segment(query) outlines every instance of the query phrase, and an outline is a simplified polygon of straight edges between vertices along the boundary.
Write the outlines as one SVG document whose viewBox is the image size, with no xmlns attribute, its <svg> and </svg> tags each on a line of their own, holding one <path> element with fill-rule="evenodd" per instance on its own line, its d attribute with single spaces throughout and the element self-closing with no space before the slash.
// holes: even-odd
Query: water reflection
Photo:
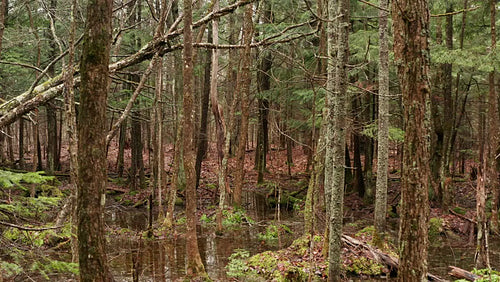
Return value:
<svg viewBox="0 0 500 282">
<path fill-rule="evenodd" d="M 172 237 L 152 240 L 146 239 L 138 240 L 147 226 L 147 211 L 133 208 L 110 207 L 107 212 L 107 224 L 129 229 L 137 236 L 120 236 L 107 243 L 111 268 L 116 281 L 174 281 L 184 277 L 186 264 L 185 238 L 180 227 Z M 227 281 L 225 266 L 228 262 L 228 257 L 237 249 L 245 249 L 254 254 L 268 250 L 276 250 L 292 242 L 295 237 L 300 235 L 302 231 L 301 218 L 295 215 L 293 211 L 280 210 L 281 223 L 289 226 L 293 232 L 281 238 L 283 246 L 270 246 L 258 239 L 258 234 L 265 230 L 266 224 L 277 219 L 276 209 L 268 206 L 265 195 L 253 193 L 246 193 L 245 198 L 246 202 L 245 207 L 249 215 L 255 220 L 255 224 L 245 225 L 241 228 L 226 230 L 222 236 L 216 236 L 214 226 L 198 226 L 198 241 L 201 256 L 207 272 L 214 281 Z"/>
</svg>

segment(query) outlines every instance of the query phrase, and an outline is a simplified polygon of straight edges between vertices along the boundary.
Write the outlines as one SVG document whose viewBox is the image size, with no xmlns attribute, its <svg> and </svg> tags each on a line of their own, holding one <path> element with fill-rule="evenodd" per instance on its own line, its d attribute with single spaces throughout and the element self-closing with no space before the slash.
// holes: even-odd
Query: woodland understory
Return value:
<svg viewBox="0 0 500 282">
<path fill-rule="evenodd" d="M 181 0 L 0 0 L 0 281 L 336 281 L 390 279 L 402 282 L 451 280 L 500 281 L 500 180 L 500 128 L 497 23 L 498 1 L 456 0 L 314 0 Z"/>
</svg>

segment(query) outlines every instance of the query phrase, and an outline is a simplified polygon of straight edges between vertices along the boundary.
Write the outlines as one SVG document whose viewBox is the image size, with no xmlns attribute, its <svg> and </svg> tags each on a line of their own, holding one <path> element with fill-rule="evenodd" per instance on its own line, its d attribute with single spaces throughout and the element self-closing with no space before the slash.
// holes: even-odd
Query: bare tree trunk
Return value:
<svg viewBox="0 0 500 282">
<path fill-rule="evenodd" d="M 401 215 L 399 240 L 400 266 L 398 277 L 398 281 L 427 281 L 427 275 L 428 219 L 429 215 L 428 198 L 428 190 L 430 173 L 429 162 L 429 113 L 428 104 L 430 95 L 429 76 L 429 48 L 428 43 L 430 15 L 427 0 L 403 1 L 393 2 L 392 10 L 394 33 L 394 48 L 395 58 L 398 63 L 398 75 L 403 97 L 405 138 L 404 146 L 401 197 Z"/>
<path fill-rule="evenodd" d="M 126 140 L 127 129 L 127 125 L 126 118 L 120 125 L 120 129 L 118 145 L 119 146 L 118 150 L 117 161 L 117 167 L 118 177 L 123 177 L 124 169 L 125 168 L 124 161 L 125 146 Z"/>
<path fill-rule="evenodd" d="M 19 126 L 18 137 L 18 168 L 22 170 L 25 168 L 24 153 L 24 126 L 25 128 L 24 124 L 25 122 L 23 117 L 22 116 L 19 120 L 18 124 Z"/>
<path fill-rule="evenodd" d="M 238 73 L 237 84 L 238 84 L 237 88 L 240 94 L 241 116 L 239 132 L 239 141 L 236 156 L 236 163 L 234 184 L 233 203 L 236 206 L 241 206 L 242 196 L 242 190 L 244 183 L 244 168 L 246 148 L 249 119 L 249 101 L 251 77 L 250 71 L 251 57 L 251 50 L 250 46 L 253 34 L 253 22 L 252 18 L 253 14 L 253 8 L 251 4 L 245 8 L 243 24 L 243 44 L 245 47 L 241 55 L 241 69 Z"/>
<path fill-rule="evenodd" d="M 226 202 L 226 198 L 229 187 L 227 179 L 227 173 L 224 169 L 223 162 L 225 158 L 224 151 L 226 128 L 222 108 L 219 104 L 218 99 L 217 83 L 219 66 L 219 50 L 215 49 L 212 52 L 211 74 L 210 87 L 210 99 L 212 112 L 214 116 L 216 129 L 217 165 L 218 184 L 219 192 L 219 203 L 216 215 L 217 231 L 219 234 L 223 232 L 222 219 L 222 215 Z M 218 37 L 219 39 L 219 21 L 215 19 L 212 23 L 212 38 L 215 45 L 219 44 Z M 219 0 L 214 0 L 214 11 L 219 10 Z"/>
<path fill-rule="evenodd" d="M 498 166 L 497 157 L 500 141 L 498 102 L 497 92 L 495 84 L 496 76 L 496 71 L 495 69 L 489 73 L 489 84 L 488 107 L 488 124 L 490 128 L 488 132 L 488 164 L 487 177 L 492 193 L 491 222 L 491 230 L 497 234 L 499 231 L 499 225 L 498 212 L 500 196 L 498 174 Z M 490 0 L 490 14 L 491 44 L 491 49 L 493 52 L 496 48 L 496 1 Z"/>
<path fill-rule="evenodd" d="M 196 146 L 194 136 L 194 119 L 195 115 L 194 104 L 193 81 L 193 55 L 192 14 L 192 0 L 187 0 L 183 2 L 184 14 L 183 18 L 184 26 L 184 38 L 183 61 L 183 108 L 184 112 L 183 119 L 184 160 L 186 176 L 186 215 L 187 221 L 186 244 L 187 268 L 186 273 L 188 278 L 207 277 L 200 255 L 196 231 L 197 220 L 196 211 L 197 207 L 196 178 L 195 163 L 196 157 L 195 152 Z"/>
<path fill-rule="evenodd" d="M 266 95 L 268 94 L 264 92 L 270 90 L 271 86 L 270 81 L 270 72 L 272 65 L 272 58 L 271 53 L 268 51 L 262 53 L 263 55 L 260 61 L 257 76 L 257 85 L 259 93 L 261 93 L 258 99 L 258 118 L 257 141 L 255 160 L 258 176 L 257 183 L 263 183 L 264 179 L 264 173 L 266 169 L 267 163 L 266 163 L 269 146 L 269 134 L 268 123 L 270 102 Z M 270 2 L 265 2 L 265 7 L 264 16 L 262 20 L 264 24 L 272 23 L 272 8 Z"/>
<path fill-rule="evenodd" d="M 202 89 L 201 106 L 201 113 L 199 127 L 199 131 L 197 135 L 197 141 L 196 168 L 196 187 L 200 186 L 199 185 L 202 163 L 203 159 L 206 157 L 208 146 L 208 113 L 210 94 L 210 76 L 212 60 L 211 57 L 211 52 L 207 49 L 205 59 L 204 80 Z M 212 44 L 212 36 L 209 27 L 208 42 Z"/>
<path fill-rule="evenodd" d="M 479 102 L 479 122 L 480 126 L 479 133 L 479 162 L 477 182 L 476 199 L 477 234 L 475 261 L 476 268 L 481 269 L 490 267 L 488 240 L 489 228 L 486 213 L 486 196 L 487 198 L 486 185 L 487 161 L 487 147 L 486 142 L 488 127 L 484 113 L 485 111 L 483 103 L 483 98 L 481 98 Z"/>
<path fill-rule="evenodd" d="M 105 187 L 107 178 L 106 143 L 106 114 L 107 96 L 109 89 L 109 63 L 112 27 L 111 23 L 113 0 L 93 0 L 88 3 L 87 12 L 87 24 L 84 35 L 84 42 L 80 67 L 81 78 L 80 95 L 80 103 L 78 137 L 79 142 L 78 149 L 79 162 L 78 183 L 78 230 L 80 277 L 80 281 L 113 281 L 108 266 L 105 246 L 104 221 L 103 217 L 105 201 Z"/>
</svg>

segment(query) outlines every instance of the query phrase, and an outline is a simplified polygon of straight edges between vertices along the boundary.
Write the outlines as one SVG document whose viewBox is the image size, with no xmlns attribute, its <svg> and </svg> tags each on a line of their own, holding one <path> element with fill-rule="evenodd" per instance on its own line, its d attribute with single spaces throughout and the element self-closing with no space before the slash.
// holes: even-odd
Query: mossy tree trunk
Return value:
<svg viewBox="0 0 500 282">
<path fill-rule="evenodd" d="M 399 242 L 400 266 L 398 274 L 398 281 L 427 281 L 427 275 L 428 219 L 429 215 L 428 198 L 428 191 L 430 174 L 429 161 L 429 124 L 428 104 L 430 95 L 429 76 L 429 48 L 428 44 L 430 15 L 427 0 L 404 0 L 402 1 L 394 1 L 392 5 L 392 12 L 394 35 L 394 50 L 402 96 L 404 108 L 405 141 L 403 147 L 403 163 L 401 197 L 401 213 Z"/>
<path fill-rule="evenodd" d="M 327 199 L 329 226 L 329 268 L 328 281 L 341 281 L 342 266 L 341 255 L 341 240 L 343 220 L 343 208 L 345 173 L 344 163 L 345 159 L 346 125 L 347 127 L 347 64 L 349 56 L 349 46 L 348 41 L 349 31 L 350 9 L 348 0 L 339 0 L 338 2 L 334 1 L 329 1 L 328 6 L 329 21 L 328 26 L 328 57 L 331 61 L 328 64 L 327 98 L 329 104 L 327 138 L 327 156 L 325 181 L 325 190 L 330 192 L 326 195 Z"/>
<path fill-rule="evenodd" d="M 378 123 L 378 131 L 377 135 L 378 139 L 377 156 L 377 169 L 376 188 L 375 203 L 374 220 L 375 232 L 374 237 L 376 245 L 380 246 L 386 230 L 387 196 L 388 176 L 389 138 L 388 138 L 390 110 L 389 105 L 389 62 L 388 27 L 388 11 L 389 0 L 382 0 L 378 3 L 382 9 L 379 12 L 379 42 L 380 46 L 379 53 L 379 86 Z"/>
<path fill-rule="evenodd" d="M 87 24 L 84 35 L 84 41 L 80 66 L 81 79 L 80 92 L 80 106 L 78 128 L 78 152 L 79 160 L 77 212 L 78 218 L 79 264 L 80 281 L 112 281 L 112 277 L 108 267 L 105 245 L 104 221 L 105 189 L 107 177 L 106 144 L 106 109 L 109 86 L 109 62 L 112 28 L 111 22 L 113 4 L 113 0 L 90 0 L 87 7 Z"/>
</svg>

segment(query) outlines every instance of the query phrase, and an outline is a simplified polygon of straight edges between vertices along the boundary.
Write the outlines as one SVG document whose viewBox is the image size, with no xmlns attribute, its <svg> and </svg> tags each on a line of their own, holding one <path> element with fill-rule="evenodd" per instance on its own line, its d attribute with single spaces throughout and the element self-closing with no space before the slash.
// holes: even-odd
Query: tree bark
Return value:
<svg viewBox="0 0 500 282">
<path fill-rule="evenodd" d="M 84 35 L 84 42 L 80 67 L 81 78 L 78 138 L 79 142 L 78 149 L 79 162 L 78 191 L 77 205 L 78 209 L 78 230 L 80 277 L 80 281 L 112 281 L 112 277 L 108 267 L 105 245 L 104 222 L 103 216 L 105 201 L 105 188 L 107 179 L 106 142 L 106 108 L 109 85 L 109 62 L 112 28 L 111 22 L 113 4 L 113 0 L 90 0 L 87 7 L 87 24 Z"/>
<path fill-rule="evenodd" d="M 260 62 L 257 74 L 257 83 L 258 91 L 260 94 L 258 100 L 258 118 L 257 141 L 255 161 L 256 161 L 256 168 L 258 173 L 257 182 L 262 184 L 264 180 L 264 174 L 267 165 L 266 163 L 269 144 L 269 131 L 268 127 L 269 105 L 270 107 L 269 99 L 265 96 L 269 94 L 263 92 L 270 90 L 271 86 L 270 81 L 270 72 L 272 65 L 272 57 L 270 51 L 264 51 Z M 272 16 L 271 3 L 267 2 L 263 5 L 266 5 L 262 21 L 264 24 L 268 24 L 272 22 Z"/>
<path fill-rule="evenodd" d="M 335 1 L 329 1 L 328 6 L 328 13 L 329 17 L 328 28 L 328 56 L 330 60 L 336 60 L 328 63 L 328 68 L 327 97 L 329 105 L 327 140 L 327 158 L 329 161 L 324 166 L 330 166 L 324 173 L 332 174 L 325 178 L 325 189 L 329 192 L 327 206 L 329 206 L 329 268 L 328 281 L 341 281 L 342 266 L 341 257 L 341 240 L 343 220 L 343 208 L 344 190 L 345 170 L 344 166 L 347 118 L 347 64 L 349 56 L 349 48 L 348 41 L 349 31 L 350 9 L 348 0 L 340 0 L 336 3 Z"/>
<path fill-rule="evenodd" d="M 246 46 L 241 54 L 241 70 L 238 72 L 237 85 L 236 89 L 238 89 L 240 94 L 241 118 L 239 132 L 239 141 L 236 154 L 236 163 L 234 184 L 233 203 L 236 206 L 241 206 L 242 196 L 242 190 L 244 183 L 244 168 L 246 148 L 249 117 L 249 101 L 251 77 L 250 71 L 251 57 L 251 50 L 250 46 L 253 34 L 253 23 L 252 19 L 253 11 L 253 7 L 250 5 L 245 8 L 243 27 L 243 44 Z"/>
<path fill-rule="evenodd" d="M 183 15 L 184 28 L 183 32 L 184 36 L 183 63 L 183 125 L 184 155 L 184 162 L 186 177 L 186 215 L 187 221 L 186 244 L 187 268 L 186 274 L 190 278 L 202 277 L 207 276 L 200 255 L 196 231 L 197 219 L 196 213 L 197 205 L 195 164 L 196 156 L 195 152 L 196 146 L 194 136 L 194 119 L 195 115 L 193 85 L 193 55 L 192 14 L 192 0 L 187 0 L 183 2 L 184 17 Z"/>
<path fill-rule="evenodd" d="M 488 134 L 488 173 L 489 187 L 491 187 L 492 195 L 491 220 L 491 230 L 497 234 L 499 231 L 499 225 L 498 212 L 500 197 L 498 174 L 498 166 L 497 157 L 500 141 L 498 102 L 497 91 L 495 84 L 496 76 L 496 71 L 495 69 L 489 73 L 489 84 L 488 107 L 488 123 L 490 128 Z M 493 53 L 496 48 L 496 1 L 490 0 L 490 19 L 491 41 L 491 49 Z"/>
<path fill-rule="evenodd" d="M 389 74 L 388 15 L 388 11 L 389 0 L 381 0 L 379 4 L 381 8 L 379 12 L 379 92 L 378 119 L 377 169 L 374 223 L 375 228 L 374 239 L 375 245 L 380 246 L 382 242 L 386 228 L 387 196 L 387 192 L 389 145 L 389 140 L 388 136 L 390 112 L 389 101 Z"/>
<path fill-rule="evenodd" d="M 401 195 L 402 200 L 399 241 L 400 265 L 398 276 L 398 281 L 426 281 L 427 270 L 428 224 L 429 211 L 428 204 L 428 187 L 430 174 L 429 161 L 429 135 L 428 106 L 430 91 L 428 74 L 429 70 L 429 48 L 428 44 L 430 15 L 427 0 L 404 1 L 393 1 L 392 8 L 394 35 L 394 51 L 397 64 L 400 85 L 403 97 L 404 115 L 405 141 L 403 147 L 403 165 Z"/>
</svg>

